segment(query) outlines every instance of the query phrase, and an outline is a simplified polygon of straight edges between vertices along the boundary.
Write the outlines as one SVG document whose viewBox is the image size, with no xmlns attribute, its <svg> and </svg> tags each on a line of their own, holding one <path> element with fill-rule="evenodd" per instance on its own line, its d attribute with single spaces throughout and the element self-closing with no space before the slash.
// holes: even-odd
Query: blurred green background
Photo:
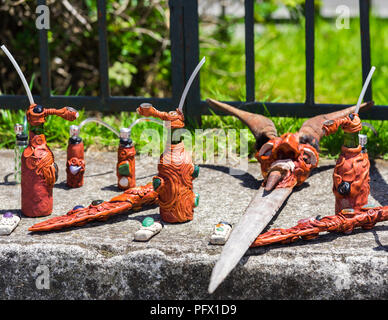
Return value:
<svg viewBox="0 0 388 320">
<path fill-rule="evenodd" d="M 112 1 L 108 0 L 108 32 L 110 63 L 110 82 L 112 95 L 156 97 L 171 97 L 170 46 L 169 35 L 170 31 L 168 1 Z M 256 100 L 267 102 L 303 102 L 305 97 L 305 32 L 302 0 L 255 1 L 255 54 Z M 96 1 L 86 0 L 72 5 L 79 15 L 74 15 L 62 2 L 49 1 L 51 20 L 49 35 L 53 94 L 78 95 L 98 95 L 98 45 Z M 337 29 L 335 19 L 325 19 L 319 16 L 320 1 L 316 1 L 317 14 L 315 36 L 315 100 L 319 103 L 337 103 L 356 104 L 362 85 L 360 37 L 359 21 L 357 17 L 350 19 L 349 29 Z M 229 15 L 223 11 L 217 16 L 200 15 L 200 56 L 207 56 L 207 61 L 201 71 L 201 99 L 210 97 L 222 100 L 245 101 L 245 68 L 243 18 Z M 40 93 L 39 52 L 35 22 L 35 1 L 23 1 L 17 4 L 13 1 L 4 0 L 0 6 L 1 38 L 21 65 L 28 79 L 32 79 L 31 86 L 34 94 Z M 372 16 L 370 29 L 371 35 L 372 63 L 377 69 L 373 78 L 374 99 L 376 104 L 388 105 L 388 93 L 385 89 L 384 80 L 388 78 L 388 57 L 384 54 L 388 48 L 388 20 Z M 95 147 L 101 150 L 113 150 L 117 144 L 116 137 L 102 126 L 89 125 L 82 133 L 87 148 Z M 380 134 L 376 138 L 368 128 L 362 129 L 369 137 L 369 152 L 372 157 L 388 159 L 388 121 L 370 121 Z M 0 124 L 1 130 L 0 148 L 12 148 L 14 141 L 13 124 L 22 121 L 24 111 L 1 110 Z M 0 63 L 0 92 L 10 94 L 25 94 L 15 71 L 3 56 Z M 51 118 L 46 124 L 47 134 L 51 147 L 66 148 L 69 123 L 61 119 Z M 139 116 L 124 112 L 107 114 L 81 111 L 81 117 L 74 123 L 78 123 L 89 116 L 97 116 L 118 129 L 129 124 Z M 239 130 L 246 127 L 232 117 L 213 116 L 203 116 L 203 128 L 233 128 Z M 342 131 L 323 139 L 321 145 L 322 156 L 335 157 L 342 142 Z M 305 119 L 272 117 L 280 133 L 298 130 Z M 291 20 L 279 22 L 271 18 L 280 5 L 286 5 L 291 15 Z M 150 123 L 144 123 L 134 128 L 133 135 L 139 153 L 146 142 L 139 139 L 142 128 L 158 126 Z M 249 135 L 250 150 L 253 154 L 254 136 Z"/>
</svg>

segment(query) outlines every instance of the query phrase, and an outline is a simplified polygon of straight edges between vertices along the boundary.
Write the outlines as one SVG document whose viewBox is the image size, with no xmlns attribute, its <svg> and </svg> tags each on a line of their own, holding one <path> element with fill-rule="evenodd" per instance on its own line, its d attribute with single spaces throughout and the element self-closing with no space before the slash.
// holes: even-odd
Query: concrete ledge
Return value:
<svg viewBox="0 0 388 320">
<path fill-rule="evenodd" d="M 248 204 L 259 185 L 260 172 L 258 164 L 252 163 L 244 176 L 229 176 L 228 168 L 222 165 L 201 165 L 199 178 L 195 182 L 195 191 L 200 193 L 201 197 L 193 222 L 182 224 L 166 224 L 161 233 L 147 243 L 132 242 L 133 236 L 145 216 L 157 217 L 158 209 L 153 208 L 135 213 L 114 217 L 106 222 L 94 222 L 85 226 L 51 233 L 32 234 L 27 231 L 28 227 L 46 218 L 23 218 L 14 233 L 0 238 L 0 299 L 388 299 L 388 223 L 379 224 L 373 231 L 357 231 L 347 236 L 328 234 L 309 242 L 303 241 L 287 246 L 274 246 L 250 249 L 239 265 L 212 296 L 207 293 L 210 274 L 222 248 L 208 243 L 213 226 L 221 219 L 236 223 Z M 68 190 L 65 185 L 65 152 L 55 152 L 60 171 L 59 179 L 54 190 L 54 211 L 52 216 L 64 214 L 76 204 L 88 205 L 93 199 L 109 199 L 121 192 L 115 189 L 116 178 L 114 172 L 116 153 L 104 153 L 86 156 L 87 168 L 84 188 Z M 300 219 L 312 216 L 333 214 L 334 200 L 331 190 L 331 177 L 334 161 L 324 160 L 309 180 L 292 195 L 271 227 L 290 227 Z M 9 210 L 20 213 L 20 186 L 12 184 L 11 171 L 14 152 L 3 149 L 0 153 L 0 167 L 3 177 L 0 181 L 0 213 Z M 388 205 L 387 191 L 388 163 L 377 160 L 371 171 L 371 202 Z M 156 161 L 147 162 L 138 159 L 136 166 L 139 185 L 148 182 L 156 172 Z M 38 289 L 40 281 L 47 270 L 50 289 Z"/>
</svg>

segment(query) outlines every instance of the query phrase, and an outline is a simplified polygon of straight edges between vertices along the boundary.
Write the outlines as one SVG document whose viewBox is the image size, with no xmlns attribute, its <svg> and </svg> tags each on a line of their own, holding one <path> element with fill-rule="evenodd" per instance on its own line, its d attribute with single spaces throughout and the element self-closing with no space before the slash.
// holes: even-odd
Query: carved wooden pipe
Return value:
<svg viewBox="0 0 388 320">
<path fill-rule="evenodd" d="M 341 119 L 325 121 L 323 124 L 323 129 L 327 135 L 334 133 L 341 127 L 344 131 L 345 139 L 344 144 L 341 148 L 341 153 L 336 163 L 333 175 L 333 191 L 336 200 L 335 209 L 336 214 L 340 212 L 344 209 L 359 209 L 367 204 L 370 190 L 369 182 L 370 178 L 369 174 L 370 164 L 367 152 L 365 147 L 366 141 L 366 136 L 364 136 L 363 145 L 359 144 L 358 137 L 358 132 L 362 130 L 361 120 L 357 114 L 350 114 Z"/>
<path fill-rule="evenodd" d="M 43 130 L 43 125 L 47 115 L 57 115 L 67 120 L 72 121 L 76 119 L 78 114 L 73 108 L 63 108 L 58 110 L 54 109 L 45 109 L 41 106 L 32 103 L 27 111 L 27 120 L 30 125 L 30 133 L 29 144 L 23 153 L 21 163 L 21 192 L 22 204 L 21 209 L 24 215 L 31 217 L 47 216 L 51 214 L 53 206 L 53 197 L 52 195 L 53 187 L 58 175 L 58 170 L 57 166 L 54 162 L 54 156 L 47 145 L 45 136 Z"/>
<path fill-rule="evenodd" d="M 255 247 L 278 243 L 285 244 L 291 243 L 301 239 L 306 240 L 311 240 L 317 238 L 321 232 L 341 232 L 347 234 L 351 233 L 356 228 L 361 228 L 365 230 L 372 229 L 376 223 L 386 221 L 388 221 L 388 206 L 382 207 L 366 207 L 356 210 L 350 209 L 345 209 L 336 214 L 336 215 L 323 217 L 320 220 L 312 218 L 300 220 L 297 225 L 291 228 L 287 229 L 278 228 L 270 230 L 258 236 L 251 247 Z"/>
<path fill-rule="evenodd" d="M 120 131 L 120 142 L 118 150 L 118 159 L 116 167 L 116 173 L 118 181 L 118 187 L 123 190 L 135 187 L 136 186 L 135 163 L 135 159 L 136 151 L 133 142 L 130 137 L 130 130 L 127 128 L 122 128 Z"/>
<path fill-rule="evenodd" d="M 79 136 L 80 130 L 79 126 L 72 125 L 70 128 L 70 136 L 68 144 L 67 153 L 66 170 L 67 178 L 66 183 L 68 187 L 73 188 L 78 188 L 82 186 L 84 182 L 85 165 L 84 152 L 84 145 L 81 137 Z"/>
<path fill-rule="evenodd" d="M 158 194 L 160 213 L 162 220 L 170 223 L 183 222 L 189 221 L 193 219 L 194 209 L 198 204 L 199 196 L 193 192 L 193 185 L 192 181 L 198 176 L 199 168 L 192 163 L 191 154 L 185 150 L 183 141 L 173 141 L 167 144 L 165 150 L 161 156 L 158 166 L 158 176 L 153 178 L 153 185 L 154 189 Z M 143 116 L 153 116 L 165 121 L 168 128 L 172 131 L 184 127 L 184 115 L 179 110 L 168 112 L 161 112 L 157 110 L 149 104 L 142 104 L 136 111 Z"/>
</svg>

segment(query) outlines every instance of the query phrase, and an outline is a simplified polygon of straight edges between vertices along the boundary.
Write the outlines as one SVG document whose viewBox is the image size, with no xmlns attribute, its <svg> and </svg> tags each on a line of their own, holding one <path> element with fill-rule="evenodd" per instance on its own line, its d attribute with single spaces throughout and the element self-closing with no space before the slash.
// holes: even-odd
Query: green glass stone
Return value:
<svg viewBox="0 0 388 320">
<path fill-rule="evenodd" d="M 200 166 L 196 165 L 195 164 L 194 169 L 192 176 L 193 178 L 197 178 L 199 174 L 199 167 Z"/>
<path fill-rule="evenodd" d="M 197 207 L 199 203 L 199 201 L 200 195 L 197 193 L 195 193 L 195 207 Z"/>
<path fill-rule="evenodd" d="M 219 231 L 223 231 L 225 230 L 221 227 L 219 227 L 215 230 Z"/>
<path fill-rule="evenodd" d="M 153 186 L 154 190 L 158 190 L 157 189 L 161 184 L 161 180 L 157 178 L 156 178 L 154 179 L 153 180 Z"/>
<path fill-rule="evenodd" d="M 147 217 L 143 220 L 142 225 L 144 227 L 148 227 L 154 224 L 154 219 L 151 217 Z"/>
<path fill-rule="evenodd" d="M 122 176 L 129 176 L 130 174 L 129 164 L 127 163 L 126 163 L 119 166 L 118 171 L 118 173 Z"/>
</svg>

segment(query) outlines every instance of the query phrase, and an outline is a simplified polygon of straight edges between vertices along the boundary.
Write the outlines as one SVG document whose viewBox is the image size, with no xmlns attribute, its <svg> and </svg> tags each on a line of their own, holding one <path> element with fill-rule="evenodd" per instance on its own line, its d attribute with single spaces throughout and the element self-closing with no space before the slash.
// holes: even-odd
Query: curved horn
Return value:
<svg viewBox="0 0 388 320">
<path fill-rule="evenodd" d="M 246 124 L 253 134 L 256 140 L 256 148 L 260 149 L 262 145 L 271 139 L 277 137 L 277 131 L 272 121 L 268 118 L 262 115 L 258 114 L 250 113 L 239 109 L 224 103 L 211 99 L 206 99 L 207 103 L 213 108 L 217 109 L 234 116 L 241 120 L 245 124 Z"/>
<path fill-rule="evenodd" d="M 353 106 L 342 110 L 326 114 L 316 116 L 312 118 L 305 121 L 299 131 L 299 141 L 302 143 L 307 143 L 313 146 L 317 150 L 319 150 L 319 143 L 320 139 L 324 136 L 324 132 L 322 127 L 324 122 L 327 120 L 333 120 L 344 117 L 354 112 L 357 106 Z M 360 110 L 364 111 L 370 109 L 374 104 L 373 100 L 360 105 Z"/>
</svg>

